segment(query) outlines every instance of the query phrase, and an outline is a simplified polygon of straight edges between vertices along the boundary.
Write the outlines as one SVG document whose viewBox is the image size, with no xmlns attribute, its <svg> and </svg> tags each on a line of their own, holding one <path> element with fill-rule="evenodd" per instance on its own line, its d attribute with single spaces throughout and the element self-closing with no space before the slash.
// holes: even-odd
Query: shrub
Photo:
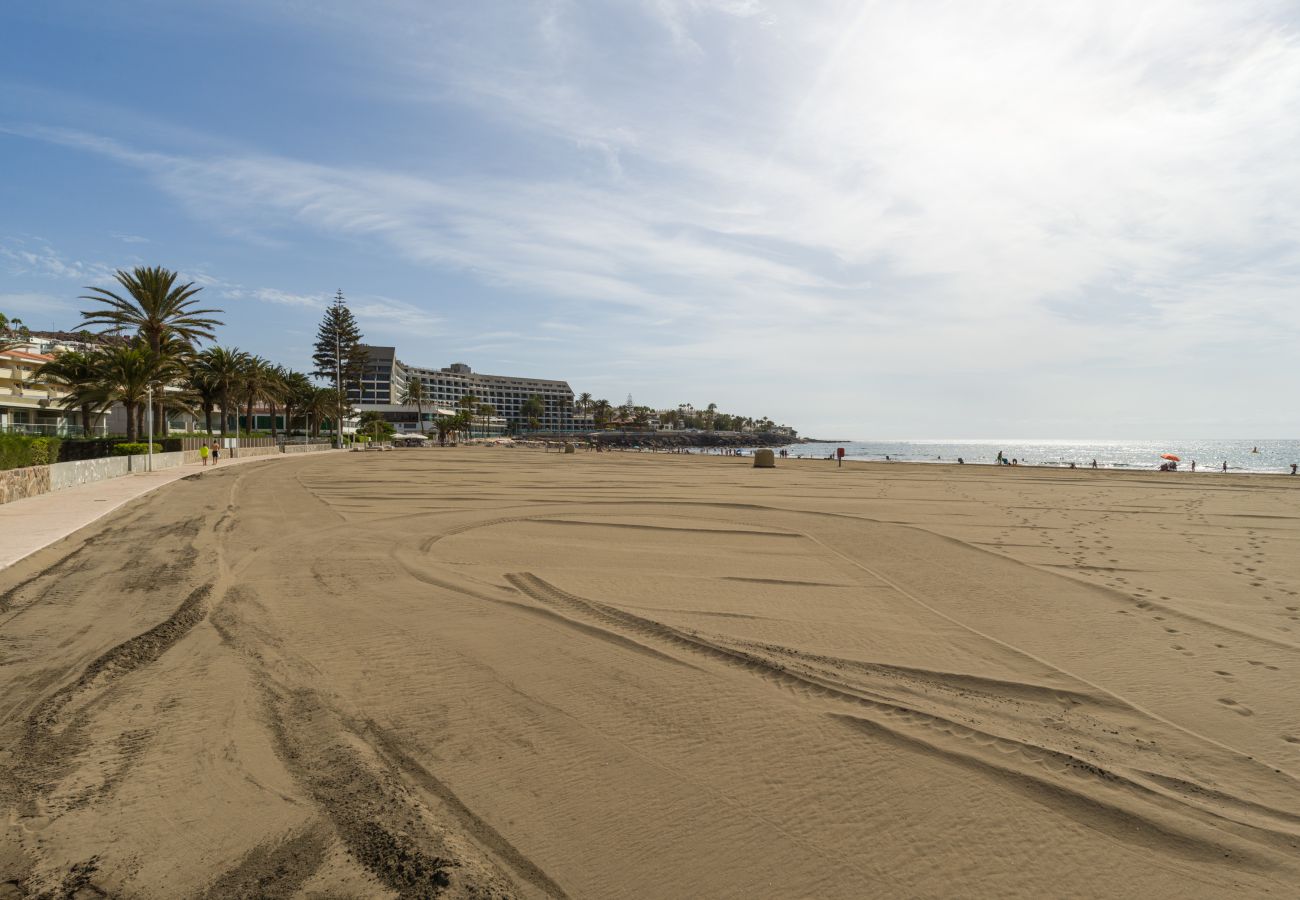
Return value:
<svg viewBox="0 0 1300 900">
<path fill-rule="evenodd" d="M 61 441 L 59 438 L 8 433 L 0 433 L 0 470 L 50 464 L 58 461 Z"/>
<path fill-rule="evenodd" d="M 124 437 L 109 437 L 107 438 L 81 438 L 64 440 L 59 449 L 59 461 L 64 462 L 85 460 L 106 457 L 112 455 L 112 447 L 116 444 L 124 442 Z"/>
<path fill-rule="evenodd" d="M 141 442 L 135 442 L 131 443 L 120 443 L 115 445 L 112 449 L 112 456 L 137 455 L 149 453 L 149 444 Z M 162 445 L 154 442 L 153 447 L 153 453 L 162 453 Z"/>
<path fill-rule="evenodd" d="M 30 447 L 30 465 L 48 465 L 57 462 L 59 457 L 59 447 L 62 441 L 56 437 L 37 437 L 32 440 Z"/>
</svg>

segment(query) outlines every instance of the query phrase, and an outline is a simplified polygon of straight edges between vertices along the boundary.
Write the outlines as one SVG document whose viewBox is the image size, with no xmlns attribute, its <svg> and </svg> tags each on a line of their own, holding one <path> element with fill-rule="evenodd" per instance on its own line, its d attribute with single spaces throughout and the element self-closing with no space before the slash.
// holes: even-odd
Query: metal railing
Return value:
<svg viewBox="0 0 1300 900">
<path fill-rule="evenodd" d="M 24 423 L 0 423 L 0 432 L 34 435 L 39 436 L 81 436 L 84 432 L 80 425 L 64 423 L 48 423 L 44 424 Z M 98 433 L 92 431 L 90 435 L 94 436 Z"/>
</svg>

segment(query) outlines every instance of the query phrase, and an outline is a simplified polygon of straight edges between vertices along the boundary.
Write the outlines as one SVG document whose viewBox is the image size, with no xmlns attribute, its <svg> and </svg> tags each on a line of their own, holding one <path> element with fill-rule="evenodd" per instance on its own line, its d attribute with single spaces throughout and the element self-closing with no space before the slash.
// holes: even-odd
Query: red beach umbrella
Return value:
<svg viewBox="0 0 1300 900">
<path fill-rule="evenodd" d="M 1162 454 L 1160 458 L 1177 462 L 1182 460 L 1179 456 L 1172 454 Z"/>
</svg>

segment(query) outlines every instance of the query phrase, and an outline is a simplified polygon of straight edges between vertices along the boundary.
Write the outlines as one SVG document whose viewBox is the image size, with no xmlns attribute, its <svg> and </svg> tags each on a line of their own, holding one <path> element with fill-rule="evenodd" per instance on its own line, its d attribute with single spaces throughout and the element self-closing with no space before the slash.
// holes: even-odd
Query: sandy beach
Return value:
<svg viewBox="0 0 1300 900">
<path fill-rule="evenodd" d="M 1291 897 L 1300 876 L 1300 478 L 860 464 L 783 460 L 767 471 L 736 458 L 464 448 L 333 455 L 292 465 L 251 464 L 171 484 L 0 573 L 0 897 L 948 897 Z"/>
</svg>

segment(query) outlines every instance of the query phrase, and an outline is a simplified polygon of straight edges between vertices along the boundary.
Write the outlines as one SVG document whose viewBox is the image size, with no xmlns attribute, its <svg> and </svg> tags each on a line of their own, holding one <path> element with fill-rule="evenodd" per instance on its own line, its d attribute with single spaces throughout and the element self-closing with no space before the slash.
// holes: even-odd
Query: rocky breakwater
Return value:
<svg viewBox="0 0 1300 900">
<path fill-rule="evenodd" d="M 656 431 L 650 432 L 628 431 L 604 431 L 574 437 L 605 447 L 638 447 L 656 449 L 672 449 L 706 447 L 778 447 L 798 443 L 798 439 L 787 435 L 770 432 L 752 433 L 712 431 Z"/>
</svg>

